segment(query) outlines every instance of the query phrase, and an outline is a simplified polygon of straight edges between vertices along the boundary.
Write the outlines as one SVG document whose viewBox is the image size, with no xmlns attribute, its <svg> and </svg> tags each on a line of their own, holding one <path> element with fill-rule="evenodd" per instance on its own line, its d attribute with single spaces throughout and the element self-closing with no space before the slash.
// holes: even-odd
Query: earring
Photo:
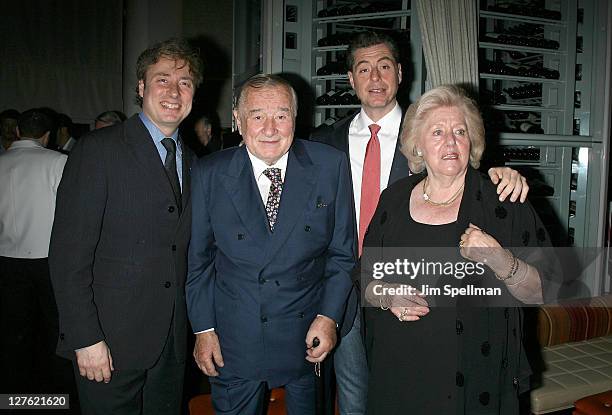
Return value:
<svg viewBox="0 0 612 415">
<path fill-rule="evenodd" d="M 422 153 L 420 149 L 419 151 L 417 148 L 416 154 L 418 157 L 422 157 Z"/>
</svg>

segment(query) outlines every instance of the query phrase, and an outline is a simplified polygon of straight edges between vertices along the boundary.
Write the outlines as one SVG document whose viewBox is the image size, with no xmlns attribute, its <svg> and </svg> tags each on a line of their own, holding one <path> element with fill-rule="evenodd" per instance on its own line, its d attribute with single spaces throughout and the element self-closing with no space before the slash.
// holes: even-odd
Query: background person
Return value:
<svg viewBox="0 0 612 415">
<path fill-rule="evenodd" d="M 0 370 L 5 374 L 0 381 L 0 391 L 17 393 L 52 392 L 63 382 L 58 378 L 65 370 L 59 357 L 53 356 L 58 334 L 58 316 L 49 274 L 48 253 L 56 199 L 56 194 L 67 157 L 46 147 L 53 121 L 44 113 L 36 109 L 31 109 L 20 115 L 16 128 L 17 139 L 6 152 L 0 155 L 0 244 L 0 347 Z"/>
<path fill-rule="evenodd" d="M 94 125 L 94 129 L 98 129 L 118 124 L 126 120 L 126 116 L 121 111 L 117 111 L 113 110 L 114 111 L 106 111 L 98 115 L 95 119 Z"/>
</svg>

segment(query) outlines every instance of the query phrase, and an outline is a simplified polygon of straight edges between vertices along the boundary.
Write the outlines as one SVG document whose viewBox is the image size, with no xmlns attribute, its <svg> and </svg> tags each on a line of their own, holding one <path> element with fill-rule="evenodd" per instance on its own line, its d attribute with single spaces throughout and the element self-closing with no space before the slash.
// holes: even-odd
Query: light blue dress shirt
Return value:
<svg viewBox="0 0 612 415">
<path fill-rule="evenodd" d="M 142 112 L 138 114 L 147 129 L 156 147 L 162 162 L 162 166 L 164 164 L 167 152 L 161 141 L 168 136 L 164 135 L 158 127 Z M 182 142 L 178 141 L 178 129 L 168 138 L 172 138 L 176 144 L 176 162 L 178 178 L 182 189 L 183 185 L 182 170 Z"/>
</svg>

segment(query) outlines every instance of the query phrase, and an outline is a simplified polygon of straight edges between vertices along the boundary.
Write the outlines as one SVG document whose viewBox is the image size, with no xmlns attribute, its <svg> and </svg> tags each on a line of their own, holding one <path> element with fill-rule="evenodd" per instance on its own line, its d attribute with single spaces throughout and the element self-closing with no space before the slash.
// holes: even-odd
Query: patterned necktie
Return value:
<svg viewBox="0 0 612 415">
<path fill-rule="evenodd" d="M 269 193 L 266 205 L 266 211 L 271 232 L 274 232 L 274 228 L 277 218 L 283 183 L 281 177 L 281 169 L 277 168 L 267 168 L 263 173 L 271 182 Z"/>
<path fill-rule="evenodd" d="M 165 169 L 173 190 L 179 213 L 182 211 L 181 189 L 179 180 L 177 172 L 176 159 L 176 145 L 175 141 L 171 138 L 165 137 L 161 142 L 167 151 L 165 159 L 164 164 Z"/>
<path fill-rule="evenodd" d="M 381 162 L 381 155 L 380 144 L 377 134 L 381 127 L 376 124 L 371 124 L 369 127 L 371 134 L 370 140 L 367 145 L 363 168 L 361 190 L 360 210 L 358 244 L 359 254 L 361 257 L 365 233 L 375 211 L 379 200 L 380 192 Z"/>
</svg>

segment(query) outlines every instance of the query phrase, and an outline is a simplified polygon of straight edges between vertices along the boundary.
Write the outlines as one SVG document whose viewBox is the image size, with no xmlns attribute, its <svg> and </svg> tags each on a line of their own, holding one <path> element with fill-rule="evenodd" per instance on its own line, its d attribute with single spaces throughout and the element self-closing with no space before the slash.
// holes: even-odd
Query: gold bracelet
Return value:
<svg viewBox="0 0 612 415">
<path fill-rule="evenodd" d="M 500 276 L 499 274 L 495 273 L 496 278 L 501 281 L 504 281 L 513 277 L 516 273 L 518 269 L 518 260 L 510 251 L 506 249 L 506 252 L 510 261 L 510 269 L 508 273 L 505 277 Z"/>
<path fill-rule="evenodd" d="M 525 281 L 529 272 L 529 265 L 525 263 L 525 271 L 523 274 L 523 278 L 520 280 L 513 283 L 508 283 L 507 280 L 505 282 L 507 287 L 519 285 Z"/>
</svg>

